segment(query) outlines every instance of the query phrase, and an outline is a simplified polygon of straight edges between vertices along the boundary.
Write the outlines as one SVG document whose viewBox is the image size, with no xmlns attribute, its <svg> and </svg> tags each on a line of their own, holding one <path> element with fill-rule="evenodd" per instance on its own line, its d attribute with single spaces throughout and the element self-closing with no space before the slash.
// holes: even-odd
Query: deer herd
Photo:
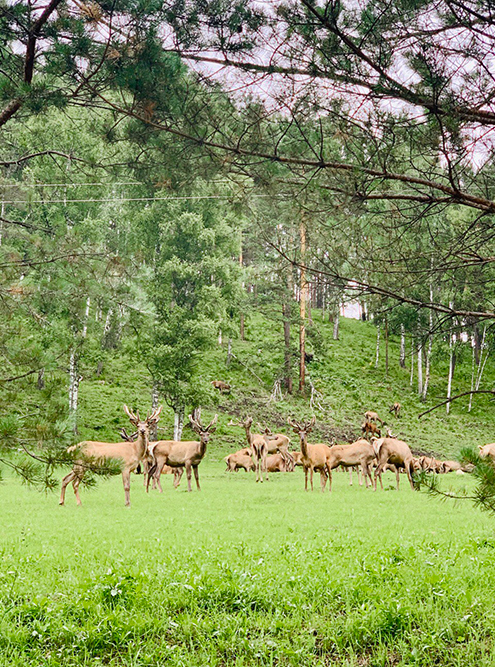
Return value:
<svg viewBox="0 0 495 667">
<path fill-rule="evenodd" d="M 228 426 L 237 426 L 245 431 L 247 446 L 225 457 L 228 472 L 234 472 L 241 469 L 256 472 L 256 482 L 268 481 L 268 472 L 293 472 L 296 466 L 303 467 L 305 476 L 305 490 L 308 490 L 308 479 L 312 491 L 314 471 L 319 472 L 321 491 L 325 491 L 327 480 L 332 491 L 332 471 L 338 468 L 349 470 L 352 486 L 352 470 L 358 471 L 359 483 L 376 490 L 378 480 L 383 490 L 382 473 L 389 470 L 395 473 L 397 490 L 399 489 L 399 471 L 404 470 L 414 491 L 413 474 L 418 471 L 441 473 L 456 472 L 460 474 L 468 469 L 456 461 L 441 461 L 428 456 L 414 457 L 408 444 L 396 437 L 388 429 L 386 437 L 380 437 L 384 423 L 375 411 L 367 411 L 362 429 L 363 437 L 350 444 L 309 443 L 308 438 L 315 426 L 315 417 L 306 422 L 288 418 L 288 424 L 299 439 L 300 450 L 290 451 L 290 437 L 281 433 L 275 433 L 258 423 L 259 433 L 252 433 L 253 417 L 238 422 L 230 421 Z M 80 505 L 79 486 L 88 469 L 116 461 L 121 467 L 126 506 L 130 506 L 130 474 L 141 468 L 144 473 L 144 485 L 148 493 L 150 483 L 162 493 L 160 478 L 165 473 L 174 474 L 174 488 L 178 486 L 185 469 L 189 493 L 193 472 L 198 492 L 200 488 L 198 467 L 205 455 L 210 437 L 216 429 L 218 415 L 205 427 L 199 419 L 189 415 L 189 424 L 200 440 L 183 441 L 167 440 L 149 441 L 150 429 L 156 427 L 162 408 L 157 408 L 142 421 L 137 410 L 135 414 L 125 405 L 124 410 L 136 431 L 130 437 L 123 428 L 121 432 L 122 441 L 114 443 L 84 441 L 67 449 L 73 457 L 73 470 L 62 479 L 60 505 L 64 505 L 67 486 L 72 482 L 77 504 Z M 480 456 L 495 459 L 495 444 L 480 447 Z M 401 408 L 398 402 L 389 409 L 398 418 Z"/>
</svg>

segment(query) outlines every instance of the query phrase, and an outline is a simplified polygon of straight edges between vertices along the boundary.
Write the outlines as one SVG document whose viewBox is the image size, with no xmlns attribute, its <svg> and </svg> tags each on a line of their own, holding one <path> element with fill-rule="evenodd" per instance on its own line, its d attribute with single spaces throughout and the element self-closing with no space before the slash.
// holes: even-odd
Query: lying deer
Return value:
<svg viewBox="0 0 495 667">
<path fill-rule="evenodd" d="M 251 451 L 247 448 L 244 448 L 225 457 L 224 460 L 227 466 L 227 471 L 232 472 L 243 469 L 247 472 L 255 469 L 255 465 L 251 457 L 248 452 Z"/>
<path fill-rule="evenodd" d="M 309 422 L 297 422 L 289 417 L 288 422 L 299 436 L 301 445 L 301 459 L 305 474 L 305 490 L 308 491 L 308 472 L 310 476 L 311 491 L 313 488 L 313 474 L 315 470 L 320 472 L 320 483 L 322 493 L 325 489 L 327 477 L 327 468 L 326 464 L 330 453 L 331 448 L 324 444 L 307 444 L 307 435 L 313 430 L 317 418 L 313 417 Z"/>
<path fill-rule="evenodd" d="M 64 506 L 66 488 L 68 484 L 72 482 L 77 504 L 81 505 L 78 489 L 81 481 L 90 464 L 87 462 L 92 459 L 99 463 L 108 460 L 116 460 L 122 462 L 122 476 L 125 495 L 125 505 L 130 507 L 130 475 L 147 456 L 147 450 L 149 434 L 149 429 L 158 422 L 162 408 L 161 406 L 155 410 L 143 422 L 139 416 L 139 412 L 134 415 L 125 404 L 124 409 L 134 427 L 137 429 L 137 440 L 114 443 L 109 443 L 94 441 L 84 441 L 68 448 L 67 452 L 76 452 L 83 456 L 76 459 L 72 471 L 63 478 L 59 504 Z"/>
<path fill-rule="evenodd" d="M 157 441 L 149 450 L 153 458 L 153 464 L 148 477 L 147 492 L 149 488 L 150 476 L 158 481 L 165 465 L 175 468 L 185 468 L 188 485 L 188 492 L 192 492 L 191 483 L 192 470 L 194 473 L 198 492 L 200 489 L 199 476 L 198 467 L 204 457 L 211 434 L 215 432 L 218 416 L 217 414 L 207 427 L 203 427 L 200 421 L 195 419 L 189 414 L 189 421 L 194 431 L 200 435 L 200 441 Z"/>
</svg>

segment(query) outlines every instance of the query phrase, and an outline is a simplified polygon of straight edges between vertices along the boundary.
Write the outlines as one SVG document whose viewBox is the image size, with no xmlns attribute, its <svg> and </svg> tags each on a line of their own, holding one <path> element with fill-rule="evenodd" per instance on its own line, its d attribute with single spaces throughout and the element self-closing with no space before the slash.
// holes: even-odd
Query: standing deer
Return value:
<svg viewBox="0 0 495 667">
<path fill-rule="evenodd" d="M 279 453 L 283 457 L 287 473 L 288 472 L 293 472 L 295 464 L 292 454 L 289 452 L 290 438 L 284 434 L 278 433 L 273 434 L 270 428 L 267 427 L 263 428 L 258 422 L 258 426 L 261 430 L 267 446 L 267 455 L 275 454 Z"/>
<path fill-rule="evenodd" d="M 396 418 L 399 418 L 400 417 L 401 405 L 399 402 L 394 402 L 392 406 L 390 406 L 389 411 L 389 412 L 394 414 Z"/>
<path fill-rule="evenodd" d="M 193 470 L 198 491 L 200 491 L 199 476 L 198 467 L 204 457 L 210 437 L 216 430 L 217 414 L 207 427 L 203 427 L 200 421 L 193 419 L 192 415 L 189 415 L 189 420 L 192 428 L 200 437 L 200 441 L 167 441 L 163 440 L 155 443 L 149 449 L 151 455 L 152 455 L 154 463 L 149 473 L 147 484 L 147 491 L 149 488 L 149 483 L 151 476 L 158 481 L 165 465 L 175 468 L 185 468 L 188 485 L 188 492 L 192 492 L 191 483 L 191 475 Z M 161 492 L 161 485 L 159 489 Z"/>
<path fill-rule="evenodd" d="M 245 429 L 248 445 L 251 452 L 251 456 L 254 462 L 256 470 L 256 482 L 263 482 L 263 470 L 265 473 L 266 481 L 268 481 L 267 463 L 266 462 L 268 450 L 267 444 L 264 435 L 251 433 L 251 429 L 253 418 L 248 416 L 243 422 L 236 422 L 230 421 L 228 425 L 237 426 Z"/>
<path fill-rule="evenodd" d="M 308 491 L 308 471 L 310 475 L 311 490 L 313 490 L 313 474 L 314 470 L 320 471 L 321 492 L 325 490 L 327 478 L 327 461 L 330 455 L 331 448 L 324 444 L 307 444 L 307 435 L 313 430 L 316 419 L 314 415 L 309 422 L 297 422 L 289 417 L 288 422 L 293 428 L 294 432 L 299 435 L 301 444 L 301 460 L 304 468 L 305 476 L 305 490 Z"/>
<path fill-rule="evenodd" d="M 373 422 L 375 423 L 380 422 L 380 426 L 383 427 L 384 422 L 379 417 L 377 413 L 373 411 L 368 411 L 364 414 L 366 421 Z"/>
<path fill-rule="evenodd" d="M 66 488 L 68 484 L 72 482 L 77 504 L 81 505 L 78 489 L 81 481 L 90 463 L 84 461 L 93 459 L 97 462 L 114 459 L 123 463 L 122 476 L 125 495 L 125 505 L 130 507 L 130 475 L 147 455 L 147 450 L 150 427 L 156 424 L 159 420 L 162 407 L 157 408 L 142 422 L 137 411 L 135 416 L 125 404 L 124 409 L 134 427 L 137 429 L 137 438 L 135 442 L 131 441 L 112 443 L 93 441 L 84 441 L 68 448 L 68 452 L 79 452 L 83 457 L 76 459 L 71 472 L 63 478 L 59 504 L 64 506 Z"/>
</svg>

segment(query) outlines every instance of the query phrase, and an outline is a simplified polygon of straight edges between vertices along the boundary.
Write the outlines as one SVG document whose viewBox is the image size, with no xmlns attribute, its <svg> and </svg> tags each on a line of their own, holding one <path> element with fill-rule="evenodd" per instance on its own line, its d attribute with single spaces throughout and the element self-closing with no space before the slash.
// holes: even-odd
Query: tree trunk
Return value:
<svg viewBox="0 0 495 667">
<path fill-rule="evenodd" d="M 418 378 L 418 394 L 422 397 L 423 389 L 423 370 L 422 366 L 423 356 L 423 346 L 420 338 L 419 340 L 417 352 Z"/>
<path fill-rule="evenodd" d="M 399 364 L 401 368 L 405 368 L 405 358 L 406 354 L 405 345 L 405 329 L 404 324 L 401 324 L 401 332 L 400 349 Z"/>
<path fill-rule="evenodd" d="M 158 408 L 159 398 L 158 386 L 154 383 L 153 385 L 151 399 L 152 397 L 152 411 Z M 154 442 L 158 440 L 158 426 L 156 421 L 150 428 L 149 433 L 149 441 Z"/>
<path fill-rule="evenodd" d="M 304 266 L 304 260 L 306 249 L 306 230 L 304 220 L 305 219 L 301 218 L 300 227 L 300 255 L 301 259 L 300 280 L 300 322 L 299 345 L 300 360 L 299 367 L 299 391 L 303 392 L 305 388 L 305 333 L 306 305 L 306 278 Z"/>
<path fill-rule="evenodd" d="M 241 312 L 240 317 L 240 338 L 243 342 L 245 339 L 245 317 L 243 312 Z M 243 264 L 243 247 L 242 230 L 241 228 L 240 237 L 240 245 L 239 260 L 239 264 L 242 270 Z M 242 282 L 242 288 L 245 289 L 245 284 L 246 283 Z"/>
<path fill-rule="evenodd" d="M 37 390 L 41 390 L 45 388 L 45 380 L 44 378 L 45 374 L 45 370 L 46 369 L 42 368 L 38 370 L 37 386 Z"/>
<path fill-rule="evenodd" d="M 485 325 L 478 352 L 476 352 L 476 344 L 473 345 L 473 364 L 472 369 L 471 392 L 474 384 L 474 391 L 480 390 L 479 389 L 484 369 L 489 355 L 489 351 L 486 347 L 485 341 L 486 333 L 486 325 Z M 470 412 L 472 408 L 472 398 L 473 394 L 470 394 L 468 412 Z M 476 359 L 479 361 L 475 368 Z M 474 372 L 476 367 L 476 373 Z"/>
<path fill-rule="evenodd" d="M 283 320 L 284 342 L 284 385 L 288 393 L 292 394 L 293 389 L 292 374 L 292 359 L 290 339 L 290 303 L 286 303 L 282 305 Z"/>
<path fill-rule="evenodd" d="M 377 329 L 376 348 L 375 367 L 376 368 L 378 368 L 379 361 L 380 343 L 380 326 L 378 326 Z"/>
<path fill-rule="evenodd" d="M 223 331 L 219 330 L 218 337 L 218 345 L 221 346 L 222 344 L 222 332 Z"/>
<path fill-rule="evenodd" d="M 447 395 L 447 399 L 451 399 L 452 386 L 452 382 L 454 373 L 455 365 L 454 339 L 454 334 L 455 333 L 451 332 L 449 342 L 449 371 L 448 376 Z M 446 414 L 450 414 L 450 405 L 451 405 L 450 401 L 446 405 Z"/>
<path fill-rule="evenodd" d="M 334 316 L 333 323 L 333 340 L 339 340 L 339 316 L 340 318 L 339 310 L 337 310 Z"/>
<path fill-rule="evenodd" d="M 226 361 L 226 366 L 229 367 L 231 362 L 232 354 L 232 339 L 233 338 L 229 337 L 228 342 L 227 354 Z"/>
<path fill-rule="evenodd" d="M 412 337 L 411 342 L 411 360 L 410 381 L 410 385 L 411 389 L 413 387 L 414 371 L 414 363 L 415 345 L 415 341 Z"/>
<path fill-rule="evenodd" d="M 427 396 L 428 389 L 430 377 L 431 355 L 432 351 L 433 339 L 433 312 L 430 308 L 429 313 L 429 328 L 428 343 L 426 352 L 425 369 L 425 380 L 422 395 L 422 400 L 425 401 Z M 433 303 L 433 286 L 430 282 L 430 303 Z"/>
<path fill-rule="evenodd" d="M 173 440 L 177 441 L 181 441 L 183 427 L 184 415 L 184 408 L 182 407 L 175 410 L 174 415 L 174 431 Z"/>
<path fill-rule="evenodd" d="M 72 427 L 74 434 L 77 434 L 77 419 L 78 397 L 79 385 L 81 378 L 78 371 L 78 355 L 75 348 L 73 348 L 70 355 L 69 370 L 69 418 L 72 423 Z"/>
<path fill-rule="evenodd" d="M 388 376 L 389 364 L 389 339 L 388 322 L 388 318 L 386 318 L 385 321 L 385 374 L 387 378 Z"/>
</svg>

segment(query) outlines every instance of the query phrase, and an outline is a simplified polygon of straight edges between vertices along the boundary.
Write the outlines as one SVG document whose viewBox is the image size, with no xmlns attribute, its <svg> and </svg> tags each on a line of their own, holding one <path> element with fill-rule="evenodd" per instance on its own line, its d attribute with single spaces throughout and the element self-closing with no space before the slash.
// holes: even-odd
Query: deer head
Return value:
<svg viewBox="0 0 495 667">
<path fill-rule="evenodd" d="M 212 421 L 205 427 L 201 424 L 200 420 L 195 420 L 190 414 L 189 417 L 190 425 L 195 432 L 199 434 L 202 441 L 206 444 L 209 440 L 209 436 L 216 431 L 216 426 L 218 418 L 218 415 L 216 414 Z"/>
<path fill-rule="evenodd" d="M 150 427 L 158 422 L 160 418 L 160 414 L 162 410 L 162 406 L 152 411 L 152 413 L 146 417 L 145 421 L 141 421 L 138 410 L 135 415 L 125 404 L 124 406 L 124 410 L 128 416 L 131 422 L 137 429 L 138 435 L 144 436 L 148 436 Z"/>
<path fill-rule="evenodd" d="M 317 417 L 313 416 L 310 421 L 303 422 L 299 422 L 289 417 L 288 420 L 288 424 L 293 427 L 294 432 L 302 438 L 310 433 L 313 429 L 316 422 L 316 418 Z"/>
</svg>

